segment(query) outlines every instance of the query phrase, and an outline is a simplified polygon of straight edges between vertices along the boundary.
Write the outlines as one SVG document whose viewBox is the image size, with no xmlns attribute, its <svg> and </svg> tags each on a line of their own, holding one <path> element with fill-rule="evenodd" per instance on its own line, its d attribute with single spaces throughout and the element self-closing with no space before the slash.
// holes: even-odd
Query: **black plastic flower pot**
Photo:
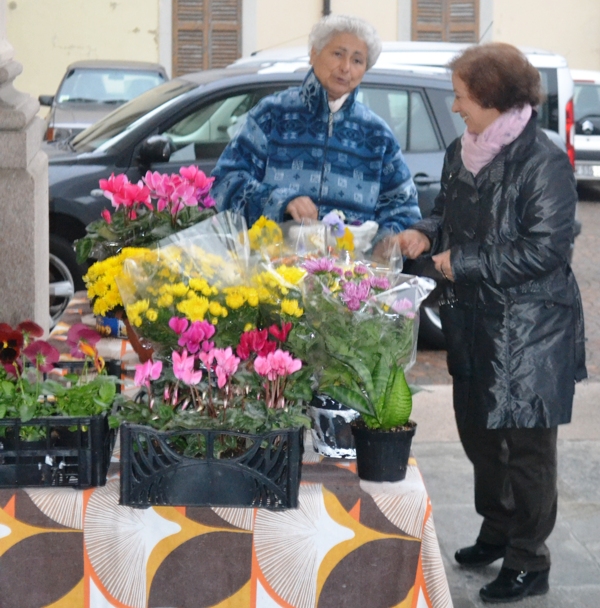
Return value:
<svg viewBox="0 0 600 608">
<path fill-rule="evenodd" d="M 359 414 L 335 400 L 325 395 L 315 395 L 308 408 L 308 413 L 312 421 L 311 432 L 314 450 L 322 455 L 333 458 L 345 458 L 352 459 L 356 458 L 355 444 L 351 429 L 351 422 L 357 418 Z"/>
<path fill-rule="evenodd" d="M 351 426 L 355 441 L 357 462 L 357 470 L 359 478 L 367 481 L 386 482 L 395 482 L 405 479 L 412 441 L 416 428 L 416 423 L 409 421 L 406 428 L 389 431 L 385 431 L 367 428 L 361 423 Z"/>
</svg>

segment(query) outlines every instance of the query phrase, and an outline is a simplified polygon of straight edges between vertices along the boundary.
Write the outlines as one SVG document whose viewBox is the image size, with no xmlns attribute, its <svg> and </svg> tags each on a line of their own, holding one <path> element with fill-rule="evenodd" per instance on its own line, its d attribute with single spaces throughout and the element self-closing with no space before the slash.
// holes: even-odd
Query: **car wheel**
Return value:
<svg viewBox="0 0 600 608">
<path fill-rule="evenodd" d="M 83 275 L 83 268 L 77 264 L 74 248 L 66 239 L 50 234 L 49 268 L 50 316 L 51 328 L 55 326 L 67 307 L 75 292 L 84 288 Z"/>
</svg>

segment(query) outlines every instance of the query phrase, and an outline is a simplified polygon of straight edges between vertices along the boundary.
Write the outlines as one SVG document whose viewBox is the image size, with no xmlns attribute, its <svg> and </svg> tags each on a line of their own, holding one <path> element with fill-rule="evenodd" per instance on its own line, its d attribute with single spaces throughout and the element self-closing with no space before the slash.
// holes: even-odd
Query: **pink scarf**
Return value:
<svg viewBox="0 0 600 608">
<path fill-rule="evenodd" d="M 466 168 L 475 175 L 484 167 L 491 162 L 503 147 L 511 143 L 522 133 L 532 114 L 532 105 L 525 105 L 521 109 L 513 108 L 503 113 L 480 134 L 473 134 L 466 129 L 461 139 L 462 144 L 461 157 Z"/>
</svg>

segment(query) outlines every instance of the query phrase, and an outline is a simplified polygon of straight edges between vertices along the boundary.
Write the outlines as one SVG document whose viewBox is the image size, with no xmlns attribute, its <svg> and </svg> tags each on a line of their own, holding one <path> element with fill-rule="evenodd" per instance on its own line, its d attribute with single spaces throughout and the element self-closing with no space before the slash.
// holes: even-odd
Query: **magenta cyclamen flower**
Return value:
<svg viewBox="0 0 600 608">
<path fill-rule="evenodd" d="M 287 376 L 294 373 L 302 368 L 302 361 L 299 359 L 295 359 L 287 352 L 278 349 L 274 352 L 269 354 L 265 357 L 258 356 L 254 363 L 254 368 L 258 374 L 272 381 L 281 376 Z"/>
<path fill-rule="evenodd" d="M 54 364 L 58 362 L 60 355 L 59 351 L 54 347 L 45 341 L 37 340 L 28 345 L 23 351 L 24 355 L 31 361 L 33 362 L 38 370 L 45 373 L 50 371 L 54 368 Z"/>
<path fill-rule="evenodd" d="M 144 364 L 136 365 L 134 384 L 139 387 L 149 384 L 150 380 L 157 380 L 161 374 L 163 365 L 161 361 L 154 362 L 151 360 L 147 360 Z"/>
<path fill-rule="evenodd" d="M 169 326 L 177 335 L 181 335 L 188 328 L 189 322 L 186 318 L 176 317 L 172 317 L 169 321 Z"/>
<path fill-rule="evenodd" d="M 182 332 L 178 341 L 179 346 L 185 347 L 191 353 L 195 353 L 199 351 L 201 347 L 206 353 L 213 347 L 213 343 L 208 341 L 215 333 L 215 327 L 210 323 L 206 321 L 194 321 L 188 329 Z"/>
<path fill-rule="evenodd" d="M 173 367 L 173 372 L 176 378 L 183 381 L 185 384 L 192 385 L 198 384 L 202 378 L 202 370 L 194 371 L 195 357 L 189 356 L 185 348 L 181 354 L 174 351 L 172 355 Z"/>
<path fill-rule="evenodd" d="M 326 258 L 321 258 L 317 260 L 308 260 L 304 262 L 303 267 L 307 272 L 311 274 L 330 273 L 334 273 L 342 276 L 343 272 L 340 268 L 335 266 L 333 260 Z"/>
</svg>

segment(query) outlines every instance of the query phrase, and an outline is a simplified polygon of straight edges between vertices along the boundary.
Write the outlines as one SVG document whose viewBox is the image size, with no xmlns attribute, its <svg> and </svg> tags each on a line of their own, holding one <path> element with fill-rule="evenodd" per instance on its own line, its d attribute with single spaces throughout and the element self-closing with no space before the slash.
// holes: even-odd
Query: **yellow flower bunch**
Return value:
<svg viewBox="0 0 600 608">
<path fill-rule="evenodd" d="M 93 264 L 83 278 L 87 289 L 87 293 L 88 297 L 93 304 L 93 313 L 96 315 L 105 315 L 110 311 L 123 306 L 123 302 L 119 290 L 117 286 L 116 279 L 121 276 L 124 262 L 127 258 L 140 255 L 150 250 L 142 248 L 124 248 L 119 254 Z"/>
<path fill-rule="evenodd" d="M 279 225 L 275 222 L 262 215 L 248 231 L 251 251 L 266 250 L 271 253 L 275 251 L 282 245 L 284 240 L 282 231 Z"/>
</svg>

